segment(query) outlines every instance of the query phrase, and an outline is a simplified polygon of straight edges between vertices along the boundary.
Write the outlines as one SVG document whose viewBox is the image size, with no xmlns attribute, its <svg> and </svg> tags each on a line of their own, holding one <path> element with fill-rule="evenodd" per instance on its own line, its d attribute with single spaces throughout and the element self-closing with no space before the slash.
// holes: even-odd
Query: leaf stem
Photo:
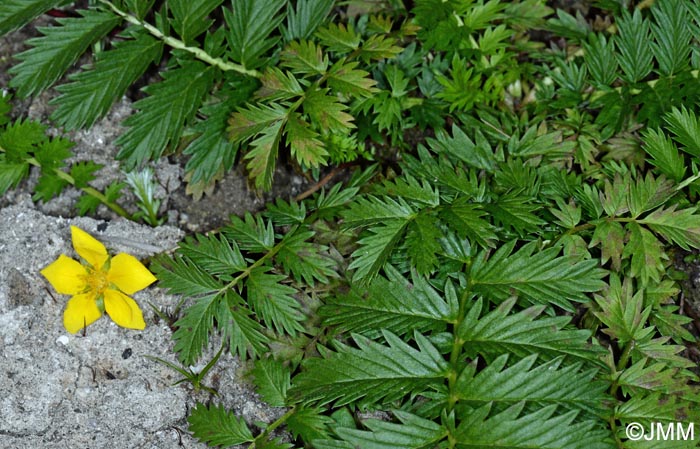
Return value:
<svg viewBox="0 0 700 449">
<path fill-rule="evenodd" d="M 127 211 L 117 204 L 110 201 L 103 193 L 92 187 L 87 186 L 78 188 L 85 193 L 97 199 L 120 216 L 132 220 L 131 216 Z M 76 187 L 75 179 L 69 174 L 55 167 L 53 170 L 56 176 L 73 186 Z M 41 165 L 36 158 L 31 157 L 25 160 L 32 165 L 41 168 Z"/>
<path fill-rule="evenodd" d="M 253 449 L 257 447 L 257 443 L 261 440 L 265 441 L 268 437 L 270 433 L 278 427 L 286 422 L 286 420 L 296 412 L 296 406 L 293 406 L 283 415 L 268 426 L 265 429 L 262 433 L 255 437 L 254 441 L 249 444 L 248 449 Z"/>
<path fill-rule="evenodd" d="M 254 269 L 264 264 L 264 262 L 278 253 L 282 247 L 286 245 L 289 238 L 294 235 L 299 226 L 295 226 L 274 246 L 265 254 L 244 270 L 235 278 L 219 290 L 218 294 L 221 294 L 237 285 L 240 281 L 249 276 Z"/>
<path fill-rule="evenodd" d="M 130 23 L 141 27 L 157 38 L 161 40 L 170 47 L 188 52 L 192 54 L 197 58 L 224 71 L 233 71 L 259 79 L 262 75 L 259 71 L 245 68 L 244 66 L 236 63 L 225 61 L 220 58 L 213 57 L 200 48 L 187 46 L 184 42 L 171 36 L 166 35 L 156 27 L 129 14 L 123 11 L 118 8 L 108 0 L 97 0 L 101 3 L 107 6 L 115 13 Z"/>
</svg>

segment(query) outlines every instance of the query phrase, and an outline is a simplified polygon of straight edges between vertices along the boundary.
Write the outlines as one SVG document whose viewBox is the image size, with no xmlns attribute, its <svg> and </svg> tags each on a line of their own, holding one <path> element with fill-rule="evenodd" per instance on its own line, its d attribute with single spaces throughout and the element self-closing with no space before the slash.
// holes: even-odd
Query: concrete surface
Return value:
<svg viewBox="0 0 700 449">
<path fill-rule="evenodd" d="M 132 295 L 142 308 L 147 325 L 143 332 L 117 327 L 106 315 L 88 327 L 86 336 L 69 334 L 62 326 L 62 315 L 68 296 L 56 293 L 38 272 L 62 253 L 75 258 L 71 245 L 69 225 L 73 224 L 91 233 L 105 244 L 111 253 L 128 252 L 140 258 L 173 248 L 182 236 L 182 231 L 173 227 L 150 228 L 126 221 L 103 222 L 87 218 L 67 219 L 43 215 L 28 201 L 0 209 L 0 449 L 87 448 L 205 448 L 188 435 L 186 417 L 196 400 L 205 402 L 211 399 L 209 393 L 193 392 L 189 384 L 171 385 L 180 378 L 178 373 L 144 356 L 151 355 L 176 363 L 170 329 L 149 307 L 149 302 L 162 311 L 172 309 L 178 300 L 154 286 Z M 226 353 L 204 383 L 221 389 L 222 397 L 215 399 L 252 421 L 259 420 L 271 422 L 280 412 L 263 407 L 247 384 L 242 382 L 239 362 Z"/>
</svg>

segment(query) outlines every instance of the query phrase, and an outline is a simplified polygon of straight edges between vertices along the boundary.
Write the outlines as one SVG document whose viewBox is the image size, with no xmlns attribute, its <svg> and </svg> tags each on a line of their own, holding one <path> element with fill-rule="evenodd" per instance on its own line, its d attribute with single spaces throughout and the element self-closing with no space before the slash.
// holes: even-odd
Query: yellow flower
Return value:
<svg viewBox="0 0 700 449">
<path fill-rule="evenodd" d="M 82 264 L 64 255 L 42 270 L 41 273 L 59 293 L 73 295 L 69 301 L 64 313 L 64 327 L 73 334 L 95 321 L 106 311 L 115 323 L 123 327 L 142 330 L 145 326 L 141 310 L 135 301 L 128 296 L 151 285 L 156 279 L 150 271 L 133 256 L 122 253 L 110 258 L 104 245 L 81 229 L 71 225 L 72 240 L 75 251 L 86 262 Z"/>
</svg>

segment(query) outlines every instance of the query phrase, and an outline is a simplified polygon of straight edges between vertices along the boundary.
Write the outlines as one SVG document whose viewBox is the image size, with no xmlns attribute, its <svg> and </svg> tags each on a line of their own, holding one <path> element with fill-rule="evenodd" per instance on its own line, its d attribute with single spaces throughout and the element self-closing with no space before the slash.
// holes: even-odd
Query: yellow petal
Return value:
<svg viewBox="0 0 700 449">
<path fill-rule="evenodd" d="M 95 301 L 95 296 L 91 293 L 74 295 L 68 302 L 64 314 L 64 326 L 70 333 L 75 333 L 97 320 L 101 315 Z"/>
<path fill-rule="evenodd" d="M 85 277 L 87 273 L 85 267 L 78 262 L 64 255 L 60 255 L 58 259 L 43 269 L 41 273 L 51 284 L 58 293 L 75 295 L 85 290 L 86 286 Z"/>
<path fill-rule="evenodd" d="M 81 229 L 71 225 L 72 238 L 73 246 L 78 255 L 90 264 L 94 268 L 98 270 L 102 269 L 104 264 L 109 257 L 105 246 L 89 234 Z"/>
<path fill-rule="evenodd" d="M 123 292 L 130 295 L 145 288 L 157 280 L 154 275 L 139 261 L 134 257 L 128 254 L 121 253 L 111 258 L 110 268 L 108 274 L 108 281 L 113 284 Z"/>
<path fill-rule="evenodd" d="M 115 323 L 122 327 L 143 330 L 145 326 L 141 310 L 134 300 L 120 292 L 115 290 L 106 290 L 104 294 L 104 302 L 106 311 Z"/>
</svg>

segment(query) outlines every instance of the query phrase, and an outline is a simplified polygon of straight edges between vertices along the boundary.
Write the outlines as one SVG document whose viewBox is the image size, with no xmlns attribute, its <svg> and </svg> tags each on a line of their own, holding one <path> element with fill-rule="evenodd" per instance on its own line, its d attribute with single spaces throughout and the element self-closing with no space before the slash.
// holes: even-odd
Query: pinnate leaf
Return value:
<svg viewBox="0 0 700 449">
<path fill-rule="evenodd" d="M 256 386 L 256 392 L 270 405 L 274 407 L 281 407 L 285 405 L 286 401 L 287 391 L 291 384 L 290 379 L 290 371 L 288 367 L 270 357 L 256 360 L 254 369 L 251 372 L 254 378 L 254 382 Z"/>
<path fill-rule="evenodd" d="M 37 28 L 44 35 L 26 42 L 34 47 L 15 56 L 22 62 L 12 67 L 10 73 L 15 75 L 9 85 L 17 89 L 17 94 L 21 97 L 25 97 L 38 94 L 58 80 L 65 72 L 87 49 L 92 43 L 102 38 L 120 22 L 118 16 L 109 13 L 89 10 L 79 10 L 80 18 L 66 18 L 57 20 L 60 26 Z"/>
<path fill-rule="evenodd" d="M 125 160 L 126 167 L 132 167 L 143 164 L 146 160 L 160 157 L 169 145 L 177 145 L 184 126 L 191 120 L 203 98 L 208 92 L 214 80 L 215 68 L 194 60 L 185 60 L 180 67 L 163 73 L 163 81 L 148 86 L 143 89 L 149 96 L 133 104 L 140 111 L 125 120 L 124 125 L 131 127 L 114 142 L 122 148 L 116 157 Z"/>
<path fill-rule="evenodd" d="M 284 15 L 278 14 L 285 4 L 285 0 L 237 0 L 233 2 L 233 11 L 224 8 L 224 16 L 228 29 L 228 42 L 231 49 L 231 56 L 233 60 L 242 64 L 249 69 L 257 68 L 264 64 L 266 60 L 261 56 L 278 42 L 278 37 L 270 37 L 270 35 L 282 22 Z"/>
<path fill-rule="evenodd" d="M 71 129 L 90 126 L 107 113 L 114 102 L 123 96 L 129 86 L 133 84 L 145 71 L 150 64 L 160 58 L 163 43 L 144 32 L 134 32 L 130 40 L 115 42 L 114 47 L 97 56 L 93 67 L 82 72 L 69 76 L 71 82 L 56 87 L 61 94 L 50 102 L 57 107 L 51 117 L 61 125 Z"/>
<path fill-rule="evenodd" d="M 0 36 L 17 29 L 21 27 L 46 11 L 57 6 L 62 3 L 65 3 L 65 0 L 3 0 L 0 4 Z"/>
<path fill-rule="evenodd" d="M 227 447 L 252 442 L 254 438 L 250 430 L 242 418 L 237 418 L 233 412 L 227 412 L 222 405 L 213 405 L 209 407 L 201 403 L 197 403 L 196 407 L 192 410 L 188 420 L 191 430 L 196 438 L 205 443 L 212 446 L 223 446 Z"/>
<path fill-rule="evenodd" d="M 414 335 L 418 349 L 415 349 L 387 330 L 382 334 L 389 345 L 382 345 L 354 333 L 353 338 L 359 349 L 339 344 L 339 352 L 334 353 L 325 359 L 308 359 L 304 365 L 305 370 L 294 378 L 290 397 L 309 403 L 327 404 L 333 402 L 338 406 L 361 400 L 367 403 L 390 402 L 410 393 L 419 393 L 430 389 L 431 382 L 441 382 L 449 369 L 448 364 L 437 350 L 425 337 L 418 333 Z"/>
<path fill-rule="evenodd" d="M 250 271 L 246 284 L 247 302 L 269 329 L 273 328 L 279 333 L 285 332 L 293 336 L 304 329 L 301 323 L 304 319 L 299 302 L 292 296 L 297 291 L 293 288 L 280 283 L 286 277 L 282 275 L 266 274 L 270 267 L 259 267 Z"/>
<path fill-rule="evenodd" d="M 575 310 L 570 301 L 587 302 L 587 297 L 585 293 L 599 291 L 605 284 L 600 280 L 605 274 L 604 270 L 597 268 L 597 260 L 582 260 L 574 256 L 558 256 L 560 248 L 555 247 L 536 252 L 534 243 L 527 244 L 519 250 L 511 254 L 516 245 L 514 240 L 500 247 L 488 260 L 485 251 L 476 259 L 472 267 L 471 276 L 475 291 L 493 298 L 503 300 L 509 297 L 513 292 L 517 292 L 521 298 L 536 304 L 554 304 L 568 311 Z"/>
</svg>

